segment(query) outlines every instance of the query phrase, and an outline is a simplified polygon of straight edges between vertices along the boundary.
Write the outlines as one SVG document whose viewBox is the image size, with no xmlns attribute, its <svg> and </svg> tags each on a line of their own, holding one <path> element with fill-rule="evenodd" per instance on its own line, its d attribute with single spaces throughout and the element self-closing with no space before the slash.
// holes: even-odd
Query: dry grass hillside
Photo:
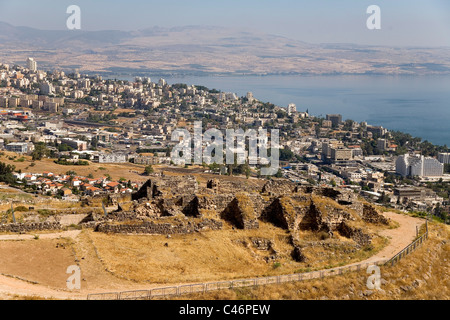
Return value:
<svg viewBox="0 0 450 320">
<path fill-rule="evenodd" d="M 86 231 L 84 232 L 91 240 L 103 262 L 105 268 L 120 278 L 141 282 L 161 284 L 199 282 L 285 274 L 335 267 L 363 260 L 373 255 L 387 244 L 387 239 L 380 236 L 374 236 L 373 245 L 358 251 L 352 241 L 343 237 L 323 238 L 313 232 L 305 231 L 299 236 L 319 243 L 304 250 L 308 258 L 307 262 L 296 262 L 291 255 L 293 249 L 288 231 L 274 226 L 269 223 L 260 222 L 260 228 L 255 230 L 238 230 L 227 224 L 223 230 L 183 235 L 173 235 L 169 238 L 162 235 L 151 236 L 108 234 Z M 258 250 L 253 244 L 253 240 L 258 238 L 270 240 L 272 244 L 270 250 Z M 276 250 L 276 257 L 272 256 Z"/>
<path fill-rule="evenodd" d="M 365 270 L 345 274 L 323 279 L 309 280 L 279 285 L 270 285 L 259 287 L 218 291 L 206 294 L 199 294 L 181 297 L 182 299 L 203 300 L 220 300 L 224 299 L 237 300 L 275 300 L 284 299 L 288 300 L 319 299 L 346 300 L 358 300 L 362 299 L 377 300 L 450 300 L 450 227 L 437 223 L 431 223 L 430 228 L 429 239 L 419 248 L 394 266 L 381 266 L 381 291 L 369 290 L 366 286 L 368 275 Z"/>
<path fill-rule="evenodd" d="M 88 166 L 64 165 L 55 164 L 53 159 L 43 159 L 39 161 L 32 161 L 31 156 L 24 156 L 16 154 L 17 153 L 2 151 L 3 155 L 0 155 L 0 161 L 12 165 L 16 166 L 16 171 L 20 170 L 27 173 L 42 173 L 46 171 L 56 174 L 65 174 L 69 171 L 75 171 L 78 175 L 87 177 L 90 173 L 95 178 L 100 178 L 108 174 L 110 175 L 113 180 L 118 180 L 121 178 L 134 181 L 146 181 L 148 177 L 141 175 L 144 171 L 145 166 L 141 165 L 136 165 L 131 163 L 119 164 L 103 164 L 91 162 Z"/>
</svg>

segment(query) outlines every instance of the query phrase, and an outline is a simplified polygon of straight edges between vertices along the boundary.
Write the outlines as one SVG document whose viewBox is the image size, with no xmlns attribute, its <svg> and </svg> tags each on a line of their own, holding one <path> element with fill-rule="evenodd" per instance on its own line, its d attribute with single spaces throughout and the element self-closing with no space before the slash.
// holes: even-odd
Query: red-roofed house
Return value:
<svg viewBox="0 0 450 320">
<path fill-rule="evenodd" d="M 93 196 L 101 193 L 102 190 L 99 188 L 93 186 L 89 186 L 88 188 L 87 186 L 85 193 L 91 196 Z"/>
</svg>

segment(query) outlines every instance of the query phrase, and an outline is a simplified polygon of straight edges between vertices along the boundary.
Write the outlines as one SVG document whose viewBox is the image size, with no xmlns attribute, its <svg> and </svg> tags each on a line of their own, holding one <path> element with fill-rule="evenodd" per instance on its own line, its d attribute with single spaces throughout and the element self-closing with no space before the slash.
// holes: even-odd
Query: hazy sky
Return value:
<svg viewBox="0 0 450 320">
<path fill-rule="evenodd" d="M 69 5 L 77 5 L 81 8 L 82 30 L 134 30 L 157 26 L 166 27 L 192 25 L 209 25 L 240 28 L 265 32 L 313 43 L 338 42 L 381 45 L 436 46 L 450 46 L 450 0 L 309 0 L 220 0 L 125 0 L 0 0 L 0 20 L 16 26 L 27 26 L 42 29 L 65 29 L 68 16 L 66 10 Z M 381 30 L 367 30 L 366 21 L 369 16 L 366 12 L 368 5 L 378 5 L 381 9 Z"/>
</svg>

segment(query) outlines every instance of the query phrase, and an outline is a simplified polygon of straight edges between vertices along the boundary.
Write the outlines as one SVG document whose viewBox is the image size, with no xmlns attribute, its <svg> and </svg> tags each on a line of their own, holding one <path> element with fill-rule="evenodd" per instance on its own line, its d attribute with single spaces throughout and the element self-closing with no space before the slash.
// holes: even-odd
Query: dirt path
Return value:
<svg viewBox="0 0 450 320">
<path fill-rule="evenodd" d="M 399 223 L 401 225 L 395 229 L 388 229 L 378 233 L 382 236 L 388 237 L 390 241 L 388 245 L 378 253 L 365 261 L 365 262 L 369 262 L 384 259 L 389 259 L 407 246 L 415 239 L 416 235 L 416 230 L 425 223 L 425 220 L 391 212 L 386 212 L 388 213 L 383 213 L 384 216 L 390 219 Z"/>
<path fill-rule="evenodd" d="M 35 296 L 42 298 L 65 299 L 86 299 L 87 295 L 92 293 L 107 292 L 117 292 L 131 290 L 149 289 L 150 286 L 141 284 L 134 284 L 129 283 L 120 285 L 115 284 L 110 286 L 106 283 L 95 290 L 92 288 L 81 290 L 77 292 L 72 292 L 68 290 L 60 290 L 48 287 L 43 285 L 35 284 L 19 279 L 0 275 L 0 299 L 12 299 L 15 295 L 28 297 Z M 423 219 L 415 218 L 409 216 L 388 212 L 383 215 L 399 223 L 399 227 L 395 229 L 387 229 L 379 234 L 383 236 L 388 237 L 390 241 L 388 245 L 378 253 L 363 262 L 370 262 L 390 258 L 400 251 L 413 241 L 416 235 L 416 229 L 425 223 Z M 41 234 L 39 239 L 52 239 L 64 237 L 80 240 L 78 237 L 81 231 L 69 231 L 53 234 Z M 35 238 L 31 235 L 8 235 L 4 236 L 0 236 L 0 240 L 27 240 Z M 103 274 L 102 278 L 107 276 Z"/>
<path fill-rule="evenodd" d="M 14 299 L 14 296 L 21 296 L 29 298 L 34 297 L 49 299 L 65 300 L 70 299 L 86 299 L 86 294 L 82 293 L 75 293 L 68 291 L 60 290 L 56 290 L 45 286 L 33 284 L 22 280 L 1 275 L 0 276 L 0 299 Z"/>
<path fill-rule="evenodd" d="M 42 234 L 38 234 L 39 239 L 49 239 L 70 238 L 75 239 L 80 233 L 82 231 L 77 230 L 73 230 L 71 231 L 67 231 L 55 233 Z M 28 234 L 14 234 L 12 235 L 0 235 L 0 241 L 14 241 L 27 240 L 31 240 L 35 239 L 36 235 Z"/>
</svg>

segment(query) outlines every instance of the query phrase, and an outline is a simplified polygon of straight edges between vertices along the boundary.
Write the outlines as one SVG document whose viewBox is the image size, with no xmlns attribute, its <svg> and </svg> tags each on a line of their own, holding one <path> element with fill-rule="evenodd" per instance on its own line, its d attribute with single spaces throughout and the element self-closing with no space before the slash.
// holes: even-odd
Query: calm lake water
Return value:
<svg viewBox="0 0 450 320">
<path fill-rule="evenodd" d="M 372 125 L 380 125 L 388 129 L 402 131 L 436 144 L 450 146 L 450 76 L 374 76 L 241 76 L 231 77 L 209 76 L 165 78 L 169 84 L 180 83 L 185 83 L 189 85 L 201 85 L 227 92 L 232 92 L 244 97 L 248 91 L 253 92 L 254 97 L 265 102 L 269 102 L 285 107 L 290 103 L 295 103 L 299 112 L 308 110 L 311 115 L 318 116 L 333 113 L 341 113 L 344 119 L 351 119 L 359 122 L 366 121 Z M 152 76 L 152 81 L 157 82 L 160 78 Z"/>
</svg>

